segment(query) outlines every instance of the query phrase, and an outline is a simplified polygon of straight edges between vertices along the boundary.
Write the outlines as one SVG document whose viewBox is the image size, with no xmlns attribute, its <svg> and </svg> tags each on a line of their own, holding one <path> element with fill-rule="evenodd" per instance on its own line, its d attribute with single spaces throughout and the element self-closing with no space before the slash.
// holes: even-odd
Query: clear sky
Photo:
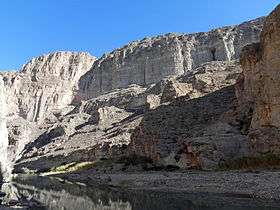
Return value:
<svg viewBox="0 0 280 210">
<path fill-rule="evenodd" d="M 83 51 L 87 51 L 94 55 L 99 57 L 103 54 L 134 40 L 141 39 L 146 36 L 150 36 L 172 32 L 182 32 L 186 33 L 204 31 L 222 26 L 235 24 L 261 16 L 267 15 L 280 2 L 277 0 L 0 0 L 0 69 L 5 70 L 19 68 L 32 57 L 58 50 Z"/>
</svg>

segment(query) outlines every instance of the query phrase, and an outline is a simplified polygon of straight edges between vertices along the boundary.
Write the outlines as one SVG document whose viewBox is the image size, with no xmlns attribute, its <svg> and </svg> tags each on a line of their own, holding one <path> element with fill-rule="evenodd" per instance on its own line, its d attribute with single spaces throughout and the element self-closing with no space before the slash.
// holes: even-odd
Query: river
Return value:
<svg viewBox="0 0 280 210">
<path fill-rule="evenodd" d="M 61 179 L 56 178 L 33 176 L 23 176 L 16 178 L 13 182 L 3 184 L 2 189 L 6 194 L 2 199 L 3 204 L 22 206 L 26 209 L 35 210 L 111 210 L 196 210 L 269 210 L 280 210 L 279 202 L 255 200 L 244 197 L 225 195 L 192 194 L 182 193 L 171 193 L 140 190 L 130 190 L 105 187 L 88 187 L 82 184 L 76 183 L 71 183 Z"/>
</svg>

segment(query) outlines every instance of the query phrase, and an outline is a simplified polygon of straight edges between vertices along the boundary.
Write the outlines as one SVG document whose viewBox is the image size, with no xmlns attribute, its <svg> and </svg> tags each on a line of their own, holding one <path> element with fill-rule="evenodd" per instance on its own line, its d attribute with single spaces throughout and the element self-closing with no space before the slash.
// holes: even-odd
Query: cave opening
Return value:
<svg viewBox="0 0 280 210">
<path fill-rule="evenodd" d="M 212 61 L 216 61 L 217 60 L 216 57 L 216 48 L 212 48 L 210 51 L 212 56 Z"/>
</svg>

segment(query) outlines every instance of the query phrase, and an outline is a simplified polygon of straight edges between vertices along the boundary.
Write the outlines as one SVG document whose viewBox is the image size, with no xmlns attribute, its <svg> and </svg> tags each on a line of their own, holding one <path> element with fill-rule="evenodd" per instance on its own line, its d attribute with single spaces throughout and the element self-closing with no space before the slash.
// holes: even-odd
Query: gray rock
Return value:
<svg viewBox="0 0 280 210">
<path fill-rule="evenodd" d="M 212 169 L 224 161 L 230 160 L 248 155 L 248 148 L 246 136 L 241 133 L 238 125 L 235 121 L 235 115 L 234 110 L 237 103 L 234 92 L 234 88 L 230 86 L 196 99 L 191 100 L 187 97 L 180 97 L 169 104 L 158 108 L 145 114 L 140 124 L 135 130 L 132 135 L 129 149 L 130 153 L 151 158 L 155 162 L 166 165 L 176 165 L 182 168 L 189 168 L 194 167 L 206 169 Z"/>
<path fill-rule="evenodd" d="M 90 69 L 95 59 L 95 58 L 86 53 L 56 52 L 33 59 L 25 65 L 22 68 L 18 73 L 14 72 L 0 72 L 0 101 L 1 115 L 0 120 L 1 126 L 0 131 L 1 139 L 0 144 L 1 162 L 1 166 L 5 165 L 3 170 L 11 171 L 13 163 L 21 157 L 21 152 L 27 143 L 36 139 L 41 132 L 37 125 L 47 118 L 50 118 L 50 113 L 55 112 L 64 108 L 70 104 L 75 102 L 75 92 L 78 81 L 82 75 Z M 9 136 L 7 132 L 9 130 Z"/>
<path fill-rule="evenodd" d="M 0 73 L 4 78 L 7 95 L 7 103 L 9 104 L 8 115 L 14 115 L 19 116 L 30 121 L 38 121 L 42 120 L 52 111 L 56 109 L 61 109 L 70 104 L 74 100 L 75 92 L 78 81 L 82 75 L 86 73 L 91 67 L 95 59 L 95 58 L 86 53 L 56 52 L 33 59 L 25 65 L 22 68 L 18 73 Z"/>
<path fill-rule="evenodd" d="M 0 120 L 2 124 L 1 135 L 6 134 L 2 141 L 3 155 L 9 155 L 9 165 L 15 165 L 14 172 L 40 172 L 47 171 L 54 167 L 74 162 L 95 161 L 106 158 L 116 158 L 127 155 L 131 152 L 131 143 L 142 145 L 139 150 L 133 150 L 139 155 L 145 155 L 150 157 L 151 152 L 143 152 L 149 145 L 149 141 L 152 137 L 148 135 L 137 134 L 139 126 L 153 132 L 163 129 L 162 133 L 172 137 L 167 141 L 163 134 L 158 134 L 156 144 L 162 153 L 160 161 L 166 164 L 170 164 L 177 160 L 179 146 L 173 137 L 188 139 L 187 141 L 199 146 L 193 152 L 201 152 L 201 158 L 204 168 L 211 168 L 220 162 L 233 157 L 242 157 L 246 151 L 246 145 L 242 131 L 238 128 L 239 124 L 232 114 L 234 110 L 229 107 L 229 101 L 235 99 L 231 91 L 224 91 L 220 90 L 234 84 L 240 72 L 240 68 L 237 59 L 243 45 L 259 40 L 259 34 L 262 27 L 263 17 L 237 26 L 226 27 L 209 32 L 186 35 L 169 34 L 131 43 L 104 56 L 98 60 L 86 53 L 57 52 L 33 59 L 23 67 L 19 73 L 1 73 L 1 85 L 4 86 L 0 94 L 3 104 L 7 109 Z M 151 113 L 159 113 L 165 126 L 158 122 L 157 114 L 152 119 L 148 118 Z M 188 116 L 196 116 L 203 121 L 192 121 Z M 177 165 L 185 167 L 190 165 L 182 165 L 182 154 Z M 195 133 L 205 130 L 206 136 Z M 184 123 L 177 125 L 181 119 L 185 115 Z M 191 125 L 190 130 L 186 132 L 184 126 Z M 151 126 L 145 127 L 147 119 L 149 119 Z M 184 101 L 181 105 L 174 106 L 180 100 Z M 193 132 L 193 136 L 187 136 L 188 132 Z M 167 113 L 159 111 L 167 109 Z M 209 111 L 203 110 L 209 106 Z M 174 111 L 174 116 L 168 115 Z M 174 118 L 174 122 L 167 118 Z M 216 134 L 210 133 L 217 130 Z M 204 121 L 211 123 L 206 125 Z M 10 143 L 10 147 L 4 146 Z M 221 120 L 222 117 L 228 120 Z"/>
<path fill-rule="evenodd" d="M 84 99 L 89 99 L 100 95 L 111 90 L 119 88 L 125 88 L 132 84 L 137 84 L 142 86 L 146 86 L 155 83 L 168 76 L 173 75 L 181 75 L 196 68 L 203 63 L 213 61 L 229 61 L 238 59 L 242 48 L 247 44 L 259 41 L 259 35 L 261 31 L 264 17 L 235 26 L 226 27 L 210 31 L 206 33 L 186 34 L 168 34 L 133 42 L 102 57 L 95 62 L 92 69 L 82 77 L 79 83 L 79 95 Z"/>
</svg>

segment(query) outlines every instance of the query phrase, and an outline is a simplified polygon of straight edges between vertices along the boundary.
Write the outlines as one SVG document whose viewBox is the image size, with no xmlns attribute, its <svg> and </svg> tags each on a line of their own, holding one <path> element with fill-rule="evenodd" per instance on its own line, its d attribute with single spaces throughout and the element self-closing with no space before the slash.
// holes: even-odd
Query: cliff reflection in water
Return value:
<svg viewBox="0 0 280 210">
<path fill-rule="evenodd" d="M 15 202 L 17 201 L 22 204 L 33 210 L 41 209 L 52 210 L 123 210 L 181 210 L 179 209 L 189 210 L 251 210 L 279 209 L 276 204 L 274 209 L 273 206 L 261 207 L 262 204 L 251 200 L 238 198 L 218 198 L 214 196 L 210 197 L 207 195 L 199 195 L 180 193 L 163 193 L 147 191 L 131 191 L 103 188 L 88 187 L 63 181 L 55 178 L 41 177 L 29 177 L 31 176 L 18 178 L 14 183 L 2 185 L 2 190 L 8 194 L 2 201 L 8 203 L 11 201 Z"/>
</svg>

